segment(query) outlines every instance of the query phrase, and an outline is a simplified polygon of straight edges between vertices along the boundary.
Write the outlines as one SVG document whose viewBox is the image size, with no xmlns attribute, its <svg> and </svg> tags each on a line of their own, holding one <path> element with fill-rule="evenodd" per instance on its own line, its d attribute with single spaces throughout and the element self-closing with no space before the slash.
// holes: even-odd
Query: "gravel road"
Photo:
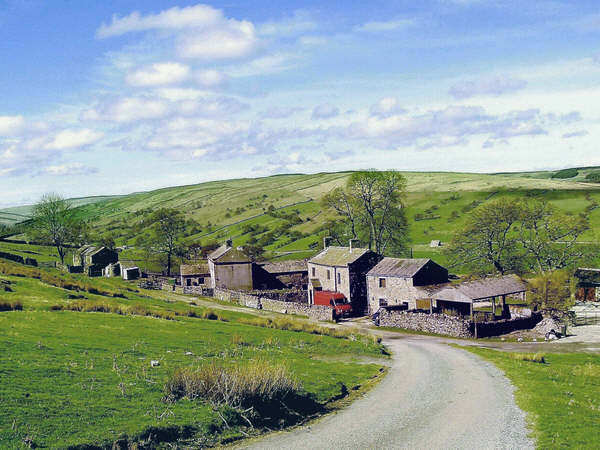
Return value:
<svg viewBox="0 0 600 450">
<path fill-rule="evenodd" d="M 310 424 L 287 432 L 274 433 L 260 440 L 239 443 L 236 448 L 275 449 L 451 449 L 525 449 L 534 447 L 534 442 L 527 437 L 524 415 L 514 402 L 512 385 L 500 371 L 492 365 L 469 353 L 432 340 L 413 337 L 389 337 L 384 341 L 394 354 L 390 372 L 375 388 L 346 408 Z"/>
</svg>

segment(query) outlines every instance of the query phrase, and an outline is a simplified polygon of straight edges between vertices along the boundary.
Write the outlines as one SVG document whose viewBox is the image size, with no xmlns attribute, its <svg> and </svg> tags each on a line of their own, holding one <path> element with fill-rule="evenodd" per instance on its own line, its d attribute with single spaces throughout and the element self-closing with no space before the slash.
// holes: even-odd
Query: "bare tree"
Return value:
<svg viewBox="0 0 600 450">
<path fill-rule="evenodd" d="M 148 242 L 149 248 L 156 253 L 163 254 L 166 258 L 167 275 L 170 277 L 173 258 L 181 253 L 182 246 L 180 241 L 185 227 L 185 220 L 179 211 L 172 209 L 162 208 L 154 213 L 152 217 L 153 224 L 150 238 Z"/>
<path fill-rule="evenodd" d="M 32 216 L 33 220 L 33 237 L 37 240 L 54 246 L 57 250 L 60 260 L 64 264 L 67 243 L 73 241 L 78 233 L 79 228 L 79 221 L 76 217 L 70 203 L 59 195 L 54 193 L 49 193 L 44 195 L 36 205 L 34 205 Z"/>
</svg>

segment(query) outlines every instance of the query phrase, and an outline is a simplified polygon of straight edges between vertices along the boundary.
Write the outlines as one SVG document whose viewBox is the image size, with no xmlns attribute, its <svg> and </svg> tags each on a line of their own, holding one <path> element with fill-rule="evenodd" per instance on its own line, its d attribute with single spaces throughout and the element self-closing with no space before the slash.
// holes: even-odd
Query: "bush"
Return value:
<svg viewBox="0 0 600 450">
<path fill-rule="evenodd" d="M 519 361 L 526 361 L 544 364 L 545 362 L 545 354 L 541 353 L 510 353 L 510 358 Z"/>
<path fill-rule="evenodd" d="M 585 179 L 586 181 L 596 183 L 600 183 L 600 171 L 595 171 L 590 173 L 585 177 Z"/>
<path fill-rule="evenodd" d="M 578 175 L 579 174 L 578 170 L 574 168 L 569 168 L 571 169 L 564 169 L 557 172 L 553 174 L 551 178 L 556 179 L 567 179 L 572 178 Z"/>
<path fill-rule="evenodd" d="M 23 310 L 23 306 L 21 302 L 17 301 L 13 302 L 0 302 L 0 311 L 19 311 Z"/>
</svg>

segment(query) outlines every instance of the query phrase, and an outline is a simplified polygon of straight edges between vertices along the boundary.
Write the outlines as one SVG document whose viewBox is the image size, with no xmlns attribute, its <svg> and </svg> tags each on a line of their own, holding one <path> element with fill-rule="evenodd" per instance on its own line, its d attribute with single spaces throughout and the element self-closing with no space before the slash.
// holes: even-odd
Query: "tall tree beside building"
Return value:
<svg viewBox="0 0 600 450">
<path fill-rule="evenodd" d="M 521 205 L 510 199 L 501 198 L 486 203 L 472 211 L 465 224 L 463 229 L 456 233 L 446 250 L 448 256 L 454 265 L 466 266 L 476 272 L 485 272 L 494 270 L 502 274 L 512 271 L 519 271 L 523 255 L 516 231 L 517 224 L 521 217 Z"/>
<path fill-rule="evenodd" d="M 34 205 L 32 214 L 33 226 L 30 232 L 33 239 L 54 246 L 63 265 L 66 252 L 67 244 L 76 240 L 80 228 L 80 220 L 78 220 L 72 208 L 70 203 L 59 195 L 54 193 L 48 193 L 43 196 L 38 203 Z"/>
<path fill-rule="evenodd" d="M 529 289 L 528 300 L 531 306 L 537 309 L 552 311 L 566 312 L 574 305 L 575 301 L 574 290 L 575 292 L 575 281 L 570 272 L 565 270 L 559 270 L 557 271 L 550 271 L 540 274 L 529 282 Z"/>
<path fill-rule="evenodd" d="M 344 227 L 345 233 L 348 238 L 357 239 L 368 244 L 368 248 L 380 254 L 398 255 L 405 251 L 408 238 L 408 225 L 403 206 L 403 200 L 405 195 L 406 179 L 397 171 L 381 171 L 369 170 L 352 173 L 345 187 L 335 189 L 325 196 L 323 202 L 324 206 L 331 208 L 338 214 Z"/>
<path fill-rule="evenodd" d="M 173 258 L 179 254 L 182 247 L 181 238 L 185 229 L 185 219 L 179 211 L 173 209 L 163 208 L 154 213 L 152 217 L 153 224 L 151 228 L 151 233 L 146 245 L 152 251 L 163 255 L 166 259 L 165 263 L 167 271 L 167 275 L 170 277 Z"/>
</svg>

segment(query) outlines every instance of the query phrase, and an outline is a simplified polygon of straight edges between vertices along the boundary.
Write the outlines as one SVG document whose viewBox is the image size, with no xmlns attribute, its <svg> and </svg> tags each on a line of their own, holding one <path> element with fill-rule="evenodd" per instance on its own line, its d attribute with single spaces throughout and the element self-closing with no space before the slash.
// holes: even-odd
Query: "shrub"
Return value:
<svg viewBox="0 0 600 450">
<path fill-rule="evenodd" d="M 544 364 L 545 362 L 545 354 L 541 353 L 510 353 L 510 358 L 519 361 L 527 361 Z"/>
<path fill-rule="evenodd" d="M 579 173 L 577 169 L 575 168 L 572 168 L 568 169 L 564 169 L 557 172 L 553 174 L 551 178 L 556 179 L 567 179 L 572 178 L 578 175 Z"/>
<path fill-rule="evenodd" d="M 0 302 L 0 311 L 19 311 L 23 310 L 23 306 L 21 302 L 17 301 L 13 302 Z"/>
<path fill-rule="evenodd" d="M 600 183 L 600 171 L 593 171 L 595 172 L 590 172 L 585 178 L 586 181 L 596 183 Z"/>
</svg>

